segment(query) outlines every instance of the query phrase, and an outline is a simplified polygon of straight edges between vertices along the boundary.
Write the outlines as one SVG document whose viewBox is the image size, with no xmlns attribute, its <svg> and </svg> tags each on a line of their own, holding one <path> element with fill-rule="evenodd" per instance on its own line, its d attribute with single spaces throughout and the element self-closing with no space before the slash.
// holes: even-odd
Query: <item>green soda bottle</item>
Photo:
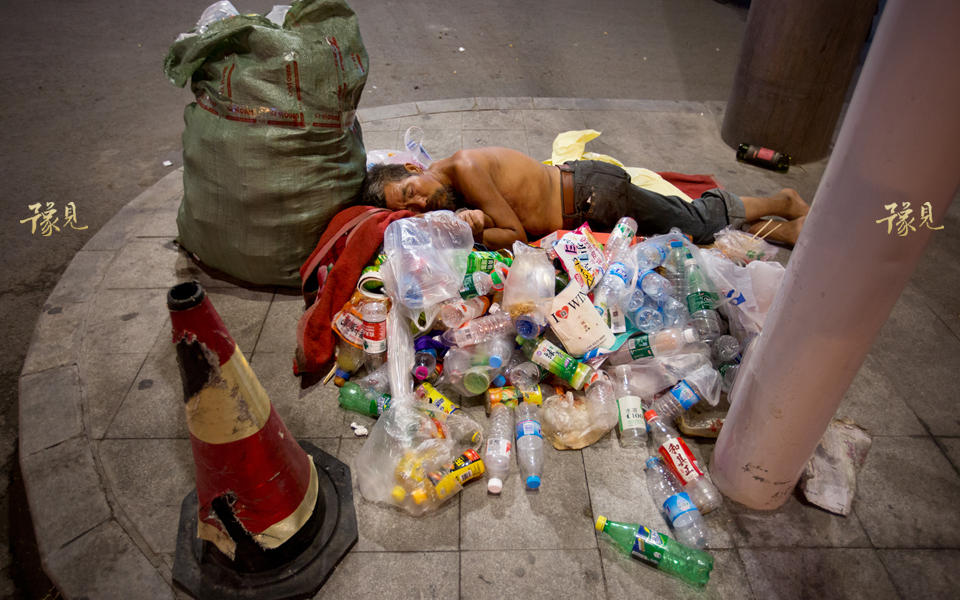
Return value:
<svg viewBox="0 0 960 600">
<path fill-rule="evenodd" d="M 353 382 L 345 382 L 339 392 L 339 404 L 344 408 L 368 416 L 376 418 L 389 407 L 391 400 L 390 394 L 378 394 L 364 390 L 361 386 Z"/>
<path fill-rule="evenodd" d="M 590 366 L 579 361 L 546 339 L 528 339 L 517 335 L 516 341 L 520 346 L 525 355 L 538 365 L 569 383 L 573 389 L 579 390 L 595 371 Z"/>
<path fill-rule="evenodd" d="M 708 553 L 682 545 L 665 535 L 638 524 L 609 521 L 603 516 L 598 516 L 595 526 L 596 530 L 606 533 L 621 551 L 649 564 L 690 584 L 702 588 L 707 584 L 713 565 L 713 557 Z"/>
</svg>

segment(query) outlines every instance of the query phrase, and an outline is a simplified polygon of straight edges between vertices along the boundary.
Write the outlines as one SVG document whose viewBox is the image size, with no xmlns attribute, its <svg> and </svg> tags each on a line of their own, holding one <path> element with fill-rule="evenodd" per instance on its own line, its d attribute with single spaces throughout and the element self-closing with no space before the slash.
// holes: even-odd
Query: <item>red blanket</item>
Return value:
<svg viewBox="0 0 960 600">
<path fill-rule="evenodd" d="M 412 212 L 406 210 L 378 213 L 355 228 L 347 238 L 346 244 L 326 278 L 318 296 L 300 318 L 297 328 L 297 347 L 294 362 L 294 374 L 318 371 L 333 358 L 336 341 L 336 336 L 331 326 L 332 318 L 351 297 L 364 267 L 371 262 L 383 241 L 384 230 L 394 220 L 413 216 Z M 343 216 L 352 214 L 356 207 L 339 212 L 328 226 L 317 246 L 318 251 L 337 233 L 344 222 Z M 312 260 L 313 254 L 301 270 L 301 278 L 305 282 L 316 275 L 305 268 Z M 304 289 L 305 296 L 309 297 L 310 290 Z"/>
</svg>

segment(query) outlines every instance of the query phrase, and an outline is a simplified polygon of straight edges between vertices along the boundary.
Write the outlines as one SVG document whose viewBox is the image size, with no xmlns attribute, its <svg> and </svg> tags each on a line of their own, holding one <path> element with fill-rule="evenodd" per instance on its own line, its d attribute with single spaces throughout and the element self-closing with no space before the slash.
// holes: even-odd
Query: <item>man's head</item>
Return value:
<svg viewBox="0 0 960 600">
<path fill-rule="evenodd" d="M 451 186 L 443 184 L 432 174 L 411 163 L 402 165 L 394 164 L 378 164 L 371 167 L 366 174 L 363 186 L 363 204 L 399 210 L 404 209 L 419 213 L 435 210 L 452 210 L 456 209 L 455 192 Z"/>
</svg>

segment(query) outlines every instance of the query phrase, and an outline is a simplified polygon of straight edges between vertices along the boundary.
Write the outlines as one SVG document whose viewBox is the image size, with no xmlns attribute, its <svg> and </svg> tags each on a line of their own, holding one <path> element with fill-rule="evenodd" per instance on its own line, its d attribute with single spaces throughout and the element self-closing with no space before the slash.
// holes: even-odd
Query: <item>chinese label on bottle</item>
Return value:
<svg viewBox="0 0 960 600">
<path fill-rule="evenodd" d="M 619 412 L 619 425 L 621 431 L 634 428 L 645 428 L 645 421 L 643 417 L 643 410 L 641 398 L 637 396 L 625 396 L 617 400 Z"/>
<path fill-rule="evenodd" d="M 659 453 L 667 465 L 678 477 L 684 485 L 703 476 L 702 472 L 699 468 L 695 458 L 686 443 L 680 438 L 672 438 L 659 447 Z"/>
<path fill-rule="evenodd" d="M 646 527 L 642 526 L 638 528 L 633 548 L 631 554 L 636 558 L 656 566 L 660 563 L 666 550 L 667 536 Z"/>
</svg>

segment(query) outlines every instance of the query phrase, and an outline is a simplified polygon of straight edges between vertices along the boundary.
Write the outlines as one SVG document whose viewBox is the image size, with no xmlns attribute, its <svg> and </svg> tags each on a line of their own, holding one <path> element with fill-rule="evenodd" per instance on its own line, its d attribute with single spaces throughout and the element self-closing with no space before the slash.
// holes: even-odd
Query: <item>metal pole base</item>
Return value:
<svg viewBox="0 0 960 600">
<path fill-rule="evenodd" d="M 198 504 L 196 490 L 187 495 L 182 503 L 173 573 L 173 582 L 195 598 L 217 598 L 269 600 L 312 597 L 324 584 L 337 565 L 358 540 L 358 531 L 352 493 L 350 469 L 342 462 L 309 443 L 301 441 L 300 445 L 313 459 L 317 469 L 319 486 L 314 513 L 301 530 L 312 537 L 303 541 L 304 549 L 286 562 L 272 568 L 255 572 L 239 572 L 234 563 L 211 543 L 197 537 L 197 516 Z M 286 545 L 296 541 L 292 538 Z"/>
</svg>

